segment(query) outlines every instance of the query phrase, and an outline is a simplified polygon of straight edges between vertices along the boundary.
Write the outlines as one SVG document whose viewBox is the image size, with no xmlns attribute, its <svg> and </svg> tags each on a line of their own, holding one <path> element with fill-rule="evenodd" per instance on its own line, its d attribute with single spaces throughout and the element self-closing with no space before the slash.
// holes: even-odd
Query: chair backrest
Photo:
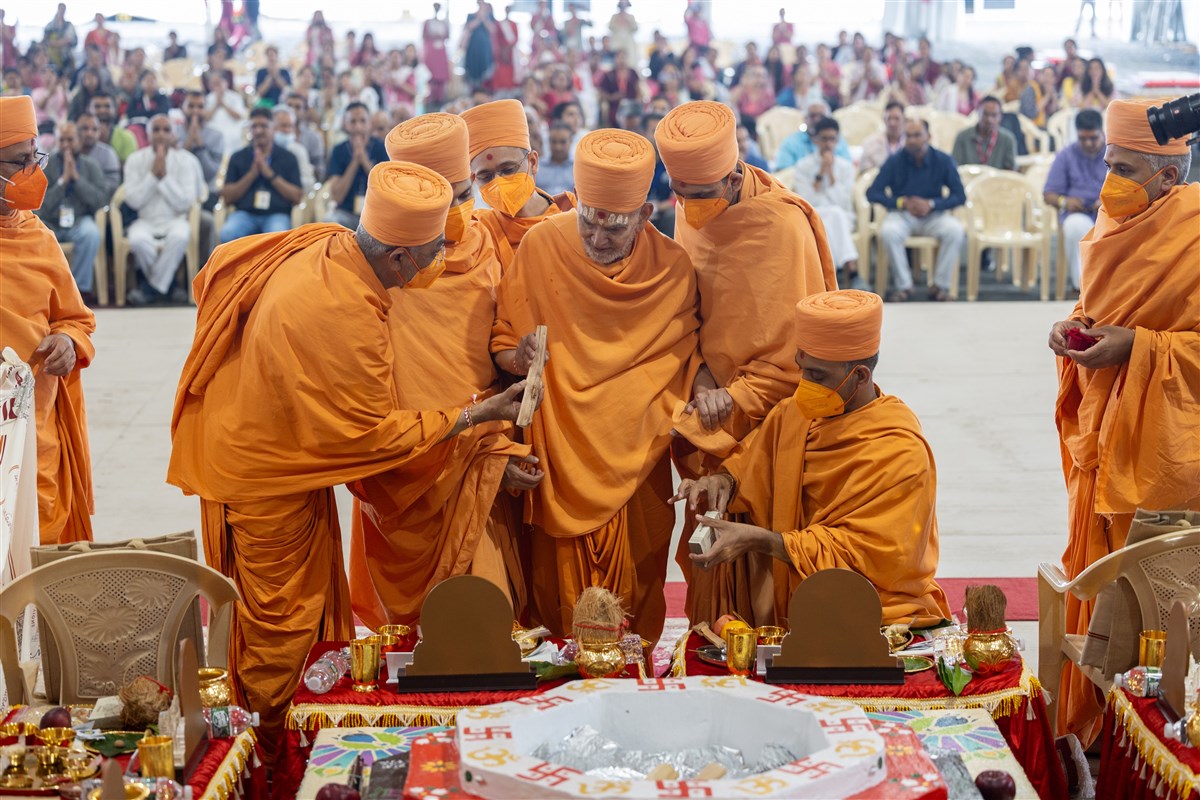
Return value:
<svg viewBox="0 0 1200 800">
<path fill-rule="evenodd" d="M 921 105 L 912 105 L 906 106 L 904 113 L 906 118 L 911 119 L 919 119 L 931 121 L 938 113 L 935 107 L 923 104 Z"/>
<path fill-rule="evenodd" d="M 773 162 L 776 154 L 784 139 L 798 131 L 805 122 L 805 114 L 797 109 L 784 106 L 775 106 L 758 117 L 756 121 L 757 141 L 763 156 L 768 162 Z"/>
<path fill-rule="evenodd" d="M 194 76 L 194 62 L 189 57 L 164 61 L 160 67 L 161 80 L 163 85 L 172 89 L 179 88 L 185 88 L 192 83 Z"/>
<path fill-rule="evenodd" d="M 883 128 L 884 124 L 882 116 L 878 109 L 856 104 L 839 109 L 832 114 L 839 123 L 840 133 L 849 146 L 861 145 L 864 140 Z"/>
<path fill-rule="evenodd" d="M 150 675 L 166 686 L 174 688 L 174 648 L 183 619 L 198 594 L 210 603 L 210 619 L 226 618 L 225 607 L 239 598 L 235 584 L 225 576 L 191 559 L 164 553 L 124 550 L 91 552 L 58 560 L 28 572 L 0 591 L 0 658 L 10 702 L 20 702 L 23 693 L 15 645 L 14 625 L 27 605 L 33 604 L 39 613 L 39 624 L 50 630 L 61 654 L 59 703 L 79 703 L 114 694 L 126 681 L 140 675 Z M 213 629 L 209 635 L 219 639 L 227 633 Z M 198 653 L 203 650 L 203 642 L 196 643 Z"/>
<path fill-rule="evenodd" d="M 1000 170 L 986 165 L 974 164 L 958 165 L 958 171 L 964 190 L 976 180 L 982 177 L 998 174 Z"/>
<path fill-rule="evenodd" d="M 947 153 L 952 151 L 957 135 L 963 130 L 972 126 L 965 115 L 949 112 L 937 112 L 928 119 L 930 127 L 931 142 L 932 146 Z"/>
<path fill-rule="evenodd" d="M 871 202 L 867 198 L 866 193 L 878 175 L 879 168 L 872 168 L 862 173 L 856 178 L 853 195 L 856 214 L 857 230 L 862 231 L 869 229 L 871 224 L 873 211 Z"/>
<path fill-rule="evenodd" d="M 1021 114 L 1016 114 L 1019 122 L 1021 131 L 1024 136 L 1027 150 L 1031 154 L 1036 153 L 1045 154 L 1050 152 L 1050 138 L 1048 134 L 1037 126 L 1032 120 Z"/>
<path fill-rule="evenodd" d="M 1028 180 L 1022 175 L 1007 171 L 998 171 L 992 175 L 983 175 L 973 180 L 966 190 L 969 223 L 978 233 L 989 234 L 1013 233 L 1024 230 L 1026 223 L 1032 224 L 1034 196 Z"/>
<path fill-rule="evenodd" d="M 1122 562 L 1121 576 L 1127 579 L 1137 597 L 1142 619 L 1142 629 L 1166 630 L 1173 603 L 1181 599 L 1188 605 L 1196 600 L 1196 587 L 1200 586 L 1200 526 L 1146 540 L 1126 549 L 1127 556 Z M 1200 610 L 1193 608 L 1189 616 L 1189 638 L 1193 657 L 1200 657 Z"/>
<path fill-rule="evenodd" d="M 1053 147 L 1055 151 L 1061 151 L 1077 140 L 1077 134 L 1074 123 L 1078 110 L 1067 107 L 1056 112 L 1047 120 L 1046 131 L 1053 140 Z"/>
<path fill-rule="evenodd" d="M 124 183 L 118 186 L 110 200 L 109 205 L 112 210 L 110 223 L 112 227 L 114 240 L 123 238 L 125 234 L 124 218 L 121 209 L 126 193 L 126 188 Z"/>
</svg>

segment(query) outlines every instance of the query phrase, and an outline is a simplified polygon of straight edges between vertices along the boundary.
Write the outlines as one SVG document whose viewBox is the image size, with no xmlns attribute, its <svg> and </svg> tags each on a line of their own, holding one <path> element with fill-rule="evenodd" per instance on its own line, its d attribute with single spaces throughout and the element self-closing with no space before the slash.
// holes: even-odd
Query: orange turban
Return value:
<svg viewBox="0 0 1200 800">
<path fill-rule="evenodd" d="M 19 142 L 35 139 L 38 135 L 35 111 L 32 99 L 28 96 L 13 96 L 0 98 L 0 147 L 6 147 Z"/>
<path fill-rule="evenodd" d="M 1107 143 L 1120 146 L 1133 151 L 1154 155 L 1182 155 L 1188 153 L 1187 137 L 1171 140 L 1165 145 L 1158 144 L 1150 127 L 1146 110 L 1152 106 L 1161 105 L 1163 101 L 1149 100 L 1112 100 L 1107 108 L 1105 131 Z"/>
<path fill-rule="evenodd" d="M 494 147 L 515 147 L 530 151 L 529 127 L 524 108 L 520 101 L 513 99 L 506 99 L 483 104 L 467 110 L 461 114 L 469 129 L 470 149 L 470 158 L 473 159 L 486 149 Z"/>
<path fill-rule="evenodd" d="M 628 131 L 606 128 L 591 132 L 580 141 L 575 152 L 574 171 L 577 197 L 580 203 L 589 207 L 618 213 L 628 213 L 638 210 L 646 201 L 653 178 L 655 166 L 654 148 L 645 137 Z"/>
<path fill-rule="evenodd" d="M 469 137 L 467 124 L 460 116 L 440 112 L 421 115 L 408 120 L 392 129 L 385 139 L 385 145 L 389 158 L 395 161 L 406 161 L 420 164 L 437 172 L 452 184 L 469 178 L 471 173 L 468 152 Z"/>
<path fill-rule="evenodd" d="M 428 168 L 408 162 L 386 161 L 376 165 L 369 174 L 367 191 L 361 215 L 361 226 L 375 239 L 387 245 L 398 246 L 414 246 L 426 244 L 438 238 L 444 231 L 447 214 L 452 198 L 452 190 L 445 178 Z"/>
<path fill-rule="evenodd" d="M 883 303 L 877 293 L 855 290 L 837 290 L 808 295 L 797 304 L 795 319 L 795 341 L 798 349 L 817 359 L 835 362 L 857 361 L 876 355 L 880 349 Z"/>
<path fill-rule="evenodd" d="M 658 124 L 655 137 L 659 152 L 669 175 L 676 180 L 691 184 L 711 184 L 722 180 L 736 168 L 738 157 L 735 116 L 727 105 L 710 101 L 693 101 L 681 105 L 670 111 Z"/>
</svg>

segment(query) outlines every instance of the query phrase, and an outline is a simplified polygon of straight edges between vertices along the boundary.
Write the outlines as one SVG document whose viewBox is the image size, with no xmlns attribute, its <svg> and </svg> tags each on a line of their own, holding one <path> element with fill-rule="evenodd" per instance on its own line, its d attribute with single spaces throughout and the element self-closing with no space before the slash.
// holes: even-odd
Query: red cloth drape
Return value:
<svg viewBox="0 0 1200 800">
<path fill-rule="evenodd" d="M 1185 789 L 1185 794 L 1178 794 L 1167 784 L 1150 788 L 1155 774 L 1139 753 L 1134 739 L 1120 722 L 1114 705 L 1111 701 L 1107 706 L 1100 736 L 1102 750 L 1096 793 L 1097 800 L 1196 800 L 1200 795 L 1196 789 Z M 1200 749 L 1186 746 L 1178 742 L 1163 740 L 1161 735 L 1166 719 L 1159 709 L 1155 699 L 1140 698 L 1124 693 L 1148 733 L 1149 731 L 1180 762 L 1195 774 L 1200 776 Z"/>
</svg>

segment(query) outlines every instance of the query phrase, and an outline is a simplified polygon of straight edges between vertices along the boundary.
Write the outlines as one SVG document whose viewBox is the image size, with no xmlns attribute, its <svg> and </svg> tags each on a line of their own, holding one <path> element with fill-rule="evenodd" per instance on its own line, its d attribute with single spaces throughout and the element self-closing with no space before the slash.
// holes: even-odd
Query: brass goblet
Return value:
<svg viewBox="0 0 1200 800">
<path fill-rule="evenodd" d="M 767 625 L 756 628 L 757 638 L 757 644 L 762 645 L 780 645 L 783 639 L 788 633 L 787 629 L 779 626 Z"/>
</svg>

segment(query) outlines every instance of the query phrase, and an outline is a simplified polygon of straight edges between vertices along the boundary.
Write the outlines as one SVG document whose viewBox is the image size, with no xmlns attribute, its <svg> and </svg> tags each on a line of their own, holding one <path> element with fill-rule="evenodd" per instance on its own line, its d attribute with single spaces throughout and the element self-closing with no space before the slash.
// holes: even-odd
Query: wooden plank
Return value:
<svg viewBox="0 0 1200 800">
<path fill-rule="evenodd" d="M 547 327 L 543 325 L 538 325 L 535 330 L 536 352 L 525 379 L 526 384 L 517 420 L 517 426 L 525 428 L 531 424 L 534 412 L 540 402 L 543 391 L 543 374 L 547 357 Z"/>
</svg>

